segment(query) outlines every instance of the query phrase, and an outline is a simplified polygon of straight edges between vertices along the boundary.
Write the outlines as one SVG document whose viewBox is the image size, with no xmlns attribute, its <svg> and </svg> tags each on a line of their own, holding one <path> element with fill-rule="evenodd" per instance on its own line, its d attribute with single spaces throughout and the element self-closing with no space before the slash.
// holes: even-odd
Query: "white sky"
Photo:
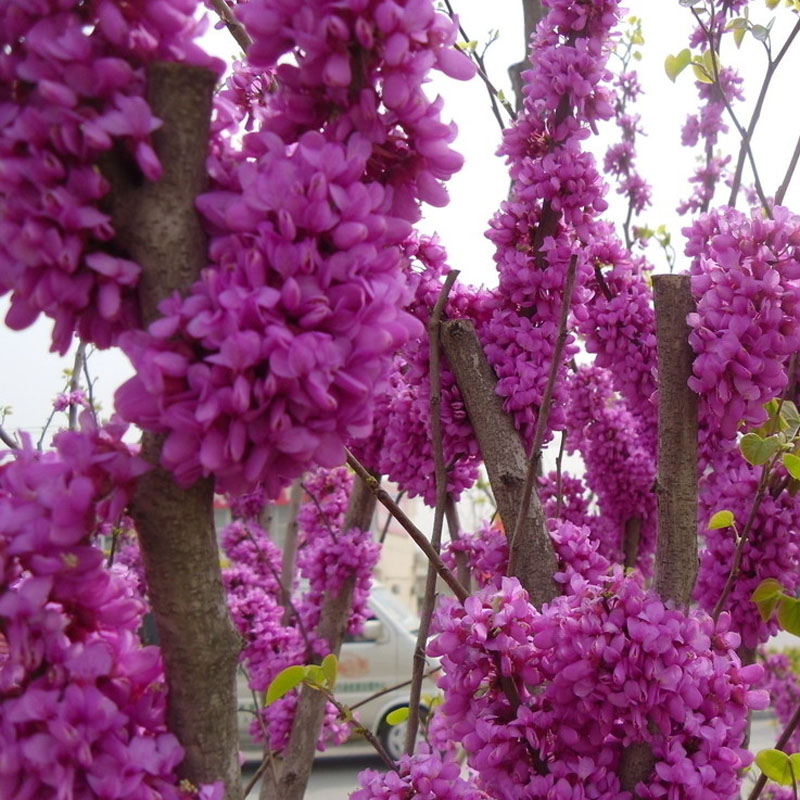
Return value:
<svg viewBox="0 0 800 800">
<path fill-rule="evenodd" d="M 691 14 L 675 0 L 629 0 L 629 13 L 644 18 L 644 59 L 636 64 L 646 94 L 632 111 L 642 115 L 647 137 L 639 139 L 638 167 L 654 188 L 654 207 L 643 218 L 653 227 L 664 222 L 670 228 L 679 257 L 682 249 L 679 229 L 684 224 L 672 209 L 690 193 L 687 180 L 693 169 L 693 154 L 680 148 L 680 129 L 686 115 L 696 107 L 695 87 L 689 69 L 673 85 L 663 72 L 664 57 L 685 48 L 691 24 Z M 477 78 L 468 84 L 437 78 L 432 91 L 439 91 L 447 98 L 446 113 L 457 121 L 460 133 L 456 146 L 468 159 L 464 169 L 450 183 L 451 204 L 445 209 L 430 209 L 420 229 L 426 232 L 438 231 L 450 254 L 450 265 L 461 270 L 463 281 L 494 284 L 493 245 L 483 236 L 488 221 L 508 191 L 507 169 L 493 154 L 499 142 L 499 127 L 492 116 L 483 84 Z M 14 412 L 5 422 L 7 430 L 29 430 L 35 437 L 50 413 L 52 399 L 64 386 L 63 368 L 72 366 L 72 354 L 62 359 L 48 352 L 51 322 L 44 319 L 22 333 L 0 327 L 0 407 L 11 406 Z M 754 143 L 766 193 L 772 194 L 780 182 L 800 130 L 800 119 L 792 77 L 800 73 L 798 53 L 790 53 L 776 76 Z M 453 0 L 469 37 L 484 42 L 490 29 L 500 29 L 500 39 L 489 48 L 487 64 L 491 79 L 510 96 L 505 70 L 508 64 L 519 60 L 523 50 L 519 0 Z M 113 390 L 131 372 L 126 358 L 116 351 L 93 355 L 90 366 L 105 415 L 111 412 Z M 744 77 L 748 109 L 758 91 L 765 66 L 764 50 L 748 36 L 739 55 L 728 41 L 722 52 L 722 62 L 738 65 Z M 773 33 L 776 53 L 795 19 L 789 12 L 779 10 Z M 762 2 L 754 1 L 751 16 L 754 22 L 766 23 L 772 14 Z M 224 31 L 216 35 L 221 54 L 235 52 Z M 784 204 L 797 207 L 800 184 L 799 175 Z M 611 217 L 620 221 L 625 211 L 612 200 Z M 654 246 L 650 256 L 660 269 L 664 264 Z M 0 299 L 0 318 L 4 317 L 8 304 L 5 298 Z M 55 421 L 56 426 L 65 422 L 62 414 Z M 745 125 L 750 116 L 742 111 Z"/>
</svg>

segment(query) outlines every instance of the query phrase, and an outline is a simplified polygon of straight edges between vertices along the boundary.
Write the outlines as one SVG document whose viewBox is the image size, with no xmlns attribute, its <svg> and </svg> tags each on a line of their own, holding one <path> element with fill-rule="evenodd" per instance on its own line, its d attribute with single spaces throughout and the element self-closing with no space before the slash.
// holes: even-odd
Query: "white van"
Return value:
<svg viewBox="0 0 800 800">
<path fill-rule="evenodd" d="M 376 735 L 392 758 L 397 759 L 404 751 L 406 723 L 391 726 L 387 724 L 386 717 L 392 710 L 409 705 L 410 681 L 419 620 L 398 603 L 392 594 L 381 585 L 374 585 L 369 602 L 370 616 L 360 637 L 347 636 L 341 649 L 335 695 L 345 705 L 355 709 L 355 714 L 362 724 Z M 264 748 L 252 741 L 248 731 L 252 719 L 253 701 L 243 677 L 239 683 L 239 723 L 241 747 L 245 757 L 261 760 Z M 423 705 L 425 696 L 436 696 L 439 692 L 432 677 L 426 677 L 422 685 Z M 438 660 L 428 657 L 427 674 L 438 667 Z M 366 700 L 380 692 L 379 696 Z"/>
</svg>

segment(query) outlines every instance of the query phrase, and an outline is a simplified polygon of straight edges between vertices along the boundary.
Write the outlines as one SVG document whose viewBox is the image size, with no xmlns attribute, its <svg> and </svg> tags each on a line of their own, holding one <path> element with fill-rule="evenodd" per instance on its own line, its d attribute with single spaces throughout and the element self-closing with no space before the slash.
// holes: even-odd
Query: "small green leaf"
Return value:
<svg viewBox="0 0 800 800">
<path fill-rule="evenodd" d="M 312 688 L 317 689 L 326 687 L 327 683 L 327 676 L 322 666 L 316 665 L 311 665 L 306 668 L 305 682 Z"/>
<path fill-rule="evenodd" d="M 751 31 L 753 36 L 756 40 L 761 42 L 765 42 L 769 36 L 769 29 L 762 25 L 753 25 Z"/>
<path fill-rule="evenodd" d="M 780 750 L 770 749 L 766 749 L 760 751 L 756 756 L 755 761 L 766 777 L 782 785 L 791 785 L 793 782 L 789 759 L 788 755 Z"/>
<path fill-rule="evenodd" d="M 679 74 L 688 66 L 691 61 L 691 53 L 689 49 L 684 49 L 676 55 L 668 55 L 665 61 L 665 71 L 670 80 L 674 82 Z"/>
<path fill-rule="evenodd" d="M 766 0 L 766 2 L 767 8 L 771 10 L 776 8 L 780 1 L 781 0 Z"/>
<path fill-rule="evenodd" d="M 781 414 L 786 424 L 791 436 L 794 436 L 800 428 L 800 412 L 798 412 L 797 406 L 791 401 L 785 400 L 782 407 Z"/>
<path fill-rule="evenodd" d="M 746 33 L 746 28 L 738 28 L 734 30 L 733 37 L 737 48 L 740 48 Z"/>
<path fill-rule="evenodd" d="M 746 29 L 748 25 L 748 20 L 743 17 L 732 19 L 726 26 L 726 30 L 731 30 Z"/>
<path fill-rule="evenodd" d="M 697 81 L 704 83 L 712 84 L 714 82 L 713 73 L 708 73 L 702 63 L 702 62 L 697 61 L 692 63 L 692 70 Z"/>
<path fill-rule="evenodd" d="M 395 726 L 407 720 L 409 713 L 409 707 L 405 706 L 393 710 L 387 715 L 386 720 L 387 724 L 391 726 Z"/>
<path fill-rule="evenodd" d="M 757 605 L 762 621 L 766 622 L 771 616 L 776 606 L 783 595 L 783 588 L 780 582 L 773 578 L 769 578 L 762 581 L 752 594 L 750 599 Z"/>
<path fill-rule="evenodd" d="M 782 629 L 795 635 L 800 636 L 800 600 L 789 596 L 783 595 L 777 605 L 777 612 L 778 621 Z"/>
<path fill-rule="evenodd" d="M 796 455 L 787 453 L 782 456 L 783 464 L 791 476 L 796 479 L 800 480 L 800 458 Z"/>
<path fill-rule="evenodd" d="M 634 51 L 632 55 L 635 60 L 639 61 L 642 59 L 642 55 L 641 51 L 636 50 L 638 51 Z"/>
<path fill-rule="evenodd" d="M 286 668 L 277 674 L 268 687 L 264 703 L 267 706 L 279 699 L 295 688 L 304 680 L 307 671 L 307 667 L 300 665 L 294 665 Z"/>
<path fill-rule="evenodd" d="M 755 433 L 748 433 L 741 438 L 740 445 L 740 449 L 745 459 L 752 465 L 762 465 L 769 461 L 781 447 L 781 440 L 776 436 L 772 436 L 764 438 Z"/>
<path fill-rule="evenodd" d="M 332 653 L 325 656 L 322 661 L 321 667 L 325 675 L 327 688 L 332 690 L 335 686 L 337 677 L 338 660 L 335 654 Z"/>
<path fill-rule="evenodd" d="M 734 514 L 728 510 L 721 510 L 714 514 L 709 521 L 707 528 L 710 530 L 715 530 L 733 526 L 735 522 Z"/>
</svg>

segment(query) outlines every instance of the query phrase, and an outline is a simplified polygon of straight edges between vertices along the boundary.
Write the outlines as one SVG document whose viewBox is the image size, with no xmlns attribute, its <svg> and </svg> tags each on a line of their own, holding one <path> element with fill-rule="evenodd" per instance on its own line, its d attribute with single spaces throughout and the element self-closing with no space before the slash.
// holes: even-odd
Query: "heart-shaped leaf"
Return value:
<svg viewBox="0 0 800 800">
<path fill-rule="evenodd" d="M 734 514 L 728 510 L 722 510 L 715 513 L 708 522 L 707 528 L 710 530 L 715 530 L 733 526 L 735 522 Z"/>
<path fill-rule="evenodd" d="M 676 55 L 668 55 L 665 61 L 665 72 L 673 83 L 679 74 L 688 66 L 691 60 L 691 53 L 689 49 L 684 49 Z"/>
<path fill-rule="evenodd" d="M 279 699 L 298 686 L 305 678 L 307 671 L 307 667 L 300 665 L 294 665 L 286 668 L 277 674 L 268 687 L 264 703 L 267 706 Z"/>
<path fill-rule="evenodd" d="M 780 750 L 770 749 L 766 749 L 760 751 L 756 756 L 755 761 L 766 777 L 781 785 L 791 785 L 793 781 L 792 769 L 788 755 Z"/>
<path fill-rule="evenodd" d="M 387 715 L 386 720 L 387 724 L 391 726 L 397 725 L 407 720 L 409 715 L 409 706 L 405 706 L 393 710 Z"/>
<path fill-rule="evenodd" d="M 780 582 L 773 578 L 769 578 L 762 581 L 752 594 L 750 599 L 757 605 L 762 621 L 766 622 L 771 616 L 777 604 L 783 595 L 783 588 Z"/>
<path fill-rule="evenodd" d="M 336 655 L 331 652 L 322 659 L 321 667 L 325 675 L 327 688 L 332 690 L 335 686 L 337 675 L 338 661 Z"/>
<path fill-rule="evenodd" d="M 772 436 L 764 438 L 755 433 L 748 433 L 741 438 L 740 445 L 740 449 L 744 458 L 752 465 L 762 465 L 769 461 L 781 447 L 782 441 L 776 436 Z"/>
<path fill-rule="evenodd" d="M 780 599 L 777 606 L 778 614 L 778 621 L 783 630 L 798 636 L 800 636 L 800 600 L 784 595 Z"/>
<path fill-rule="evenodd" d="M 787 453 L 783 455 L 782 460 L 784 466 L 792 477 L 800 480 L 800 458 L 796 455 Z"/>
</svg>

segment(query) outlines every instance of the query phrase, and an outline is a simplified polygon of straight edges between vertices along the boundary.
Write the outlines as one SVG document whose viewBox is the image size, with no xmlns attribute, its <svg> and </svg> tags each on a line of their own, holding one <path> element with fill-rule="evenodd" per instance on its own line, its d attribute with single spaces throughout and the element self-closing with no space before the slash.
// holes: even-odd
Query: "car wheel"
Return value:
<svg viewBox="0 0 800 800">
<path fill-rule="evenodd" d="M 396 760 L 405 753 L 406 732 L 409 724 L 405 721 L 395 725 L 390 725 L 386 720 L 391 710 L 383 718 L 378 729 L 378 739 L 392 760 Z M 421 711 L 421 715 L 423 722 L 427 714 L 427 710 L 423 708 Z"/>
</svg>

